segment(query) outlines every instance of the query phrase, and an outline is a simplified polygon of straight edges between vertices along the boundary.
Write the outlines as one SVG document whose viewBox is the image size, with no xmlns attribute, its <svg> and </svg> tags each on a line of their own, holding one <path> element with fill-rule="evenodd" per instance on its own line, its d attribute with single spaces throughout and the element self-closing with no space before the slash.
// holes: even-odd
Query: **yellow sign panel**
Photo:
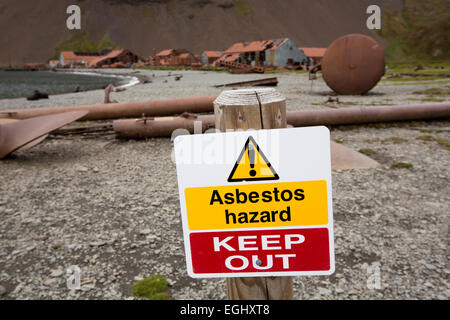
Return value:
<svg viewBox="0 0 450 320">
<path fill-rule="evenodd" d="M 279 177 L 253 138 L 250 136 L 246 142 L 242 151 L 228 179 L 228 182 L 252 181 L 271 180 L 278 180 Z"/>
<path fill-rule="evenodd" d="M 316 181 L 275 183 L 244 185 L 236 185 L 213 187 L 198 187 L 185 189 L 185 196 L 189 230 L 207 230 L 222 229 L 245 228 L 286 227 L 297 226 L 328 225 L 328 217 L 327 185 L 325 179 Z"/>
</svg>

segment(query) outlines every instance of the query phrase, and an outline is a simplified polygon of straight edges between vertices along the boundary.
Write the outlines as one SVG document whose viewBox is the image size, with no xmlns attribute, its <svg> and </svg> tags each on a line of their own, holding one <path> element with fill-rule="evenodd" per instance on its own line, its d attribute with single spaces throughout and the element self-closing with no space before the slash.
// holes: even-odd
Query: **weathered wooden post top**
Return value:
<svg viewBox="0 0 450 320">
<path fill-rule="evenodd" d="M 272 88 L 256 88 L 254 89 L 249 89 L 231 90 L 222 92 L 214 102 L 214 110 L 216 122 L 216 129 L 223 132 L 227 131 L 257 129 L 263 129 L 286 128 L 286 99 L 278 92 Z"/>
</svg>

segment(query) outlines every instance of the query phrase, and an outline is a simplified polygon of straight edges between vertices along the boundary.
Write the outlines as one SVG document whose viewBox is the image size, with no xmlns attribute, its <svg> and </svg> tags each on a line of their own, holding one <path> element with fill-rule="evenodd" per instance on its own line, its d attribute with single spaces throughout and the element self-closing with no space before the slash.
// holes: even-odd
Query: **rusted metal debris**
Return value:
<svg viewBox="0 0 450 320">
<path fill-rule="evenodd" d="M 331 141 L 331 163 L 332 169 L 337 170 L 365 169 L 377 167 L 381 165 L 376 161 L 361 153 L 344 146 L 335 142 Z"/>
<path fill-rule="evenodd" d="M 369 91 L 378 83 L 385 72 L 385 60 L 382 46 L 376 41 L 369 36 L 358 34 L 351 34 L 342 37 L 334 41 L 328 48 L 324 56 L 321 66 L 324 80 L 331 89 L 340 94 L 349 95 L 357 95 L 365 93 Z"/>
<path fill-rule="evenodd" d="M 208 128 L 214 128 L 215 124 L 215 115 L 198 115 L 186 113 L 178 117 L 145 118 L 140 119 L 118 120 L 113 121 L 113 127 L 116 134 L 116 138 L 121 139 L 141 139 L 151 137 L 170 137 L 175 130 L 187 130 L 187 132 L 192 133 L 196 132 L 201 133 L 205 132 Z"/>
<path fill-rule="evenodd" d="M 278 85 L 278 81 L 276 77 L 271 77 L 273 78 L 269 78 L 254 80 L 246 81 L 231 83 L 220 85 L 213 86 L 217 88 L 226 87 L 239 87 L 246 86 L 250 87 L 257 86 L 276 86 Z"/>
<path fill-rule="evenodd" d="M 197 97 L 192 97 L 150 101 L 138 101 L 122 103 L 85 105 L 62 107 L 52 107 L 42 108 L 24 109 L 4 110 L 0 112 L 0 118 L 25 119 L 64 112 L 84 110 L 89 112 L 79 120 L 102 120 L 128 118 L 134 118 L 141 117 L 143 113 L 147 116 L 168 116 L 176 114 L 181 114 L 185 112 L 194 112 L 198 113 L 207 112 L 211 112 L 214 110 L 213 103 L 217 96 L 201 96 Z"/>
<path fill-rule="evenodd" d="M 25 151 L 33 147 L 38 144 L 44 140 L 48 137 L 48 134 L 46 134 L 39 138 L 34 140 L 29 143 L 22 146 L 15 151 Z M 7 123 L 16 122 L 21 120 L 11 119 L 1 119 L 0 117 L 0 126 Z"/>
<path fill-rule="evenodd" d="M 234 74 L 249 73 L 263 73 L 265 72 L 265 68 L 261 66 L 252 66 L 247 64 L 235 62 L 234 62 L 223 61 L 219 63 L 219 66 L 224 66 L 229 68 L 229 72 Z"/>
<path fill-rule="evenodd" d="M 84 126 L 78 126 L 80 125 L 72 126 L 66 126 L 62 128 L 52 131 L 51 136 L 65 135 L 70 135 L 83 134 L 81 135 L 91 134 L 95 135 L 102 134 L 114 134 L 112 123 L 108 122 L 109 123 L 95 124 Z"/>
<path fill-rule="evenodd" d="M 342 109 L 322 110 L 301 110 L 288 112 L 287 117 L 288 123 L 296 127 L 322 125 L 341 125 L 399 121 L 426 120 L 448 118 L 450 117 L 450 103 L 441 103 L 437 104 L 409 105 L 386 106 L 356 107 Z"/>
<path fill-rule="evenodd" d="M 317 78 L 317 72 L 321 71 L 322 70 L 322 66 L 320 61 L 319 63 L 318 63 L 310 68 L 309 71 L 309 80 L 316 80 Z"/>
<path fill-rule="evenodd" d="M 29 119 L 0 124 L 0 159 L 20 149 L 27 149 L 35 145 L 42 140 L 41 138 L 54 130 L 79 119 L 86 115 L 89 111 L 75 111 L 37 117 Z"/>
<path fill-rule="evenodd" d="M 444 118 L 450 118 L 450 103 L 442 103 L 438 104 L 416 105 L 381 106 L 324 110 L 309 110 L 287 111 L 287 123 L 295 127 L 322 125 L 341 125 L 414 120 L 426 120 Z M 200 133 L 200 128 L 204 131 L 215 126 L 215 121 L 214 115 L 188 115 L 190 116 L 176 117 L 154 118 L 123 120 L 117 120 L 113 122 L 113 127 L 117 138 L 124 139 L 137 139 L 153 137 L 171 136 L 176 129 L 185 129 L 190 133 L 194 133 L 195 123 L 197 120 L 197 133 Z"/>
<path fill-rule="evenodd" d="M 114 121 L 114 128 L 117 138 L 128 139 L 135 139 L 153 137 L 172 136 L 177 129 L 179 134 L 185 134 L 186 132 L 195 133 L 202 133 L 215 126 L 215 115 L 198 116 L 194 115 L 186 115 L 181 117 L 170 117 L 154 119 L 148 119 L 144 120 L 140 119 L 132 120 L 118 120 Z M 360 153 L 341 145 L 331 142 L 331 161 L 333 169 L 344 170 L 354 169 L 373 168 L 380 166 L 378 162 Z"/>
<path fill-rule="evenodd" d="M 115 87 L 113 84 L 109 84 L 105 89 L 104 94 L 105 94 L 104 101 L 105 104 L 112 103 L 118 103 L 117 101 L 113 100 L 110 99 L 110 95 L 111 91 L 114 91 Z"/>
</svg>

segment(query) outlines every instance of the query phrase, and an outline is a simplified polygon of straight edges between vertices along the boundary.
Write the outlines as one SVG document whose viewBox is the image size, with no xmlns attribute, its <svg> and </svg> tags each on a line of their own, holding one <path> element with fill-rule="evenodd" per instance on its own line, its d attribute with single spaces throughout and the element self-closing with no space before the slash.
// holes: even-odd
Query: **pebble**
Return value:
<svg viewBox="0 0 450 320">
<path fill-rule="evenodd" d="M 50 277 L 54 277 L 53 278 L 62 276 L 64 273 L 64 271 L 60 269 L 54 269 L 56 270 L 52 270 L 50 274 Z"/>
<path fill-rule="evenodd" d="M 57 281 L 57 279 L 51 278 L 44 281 L 44 283 L 45 286 L 50 286 L 56 283 Z"/>
<path fill-rule="evenodd" d="M 317 289 L 319 290 L 319 294 L 322 295 L 329 295 L 333 292 L 330 289 L 322 288 Z"/>
<path fill-rule="evenodd" d="M 146 228 L 148 229 L 144 229 L 140 231 L 140 234 L 143 235 L 147 235 L 153 232 L 151 231 L 153 230 Z"/>
<path fill-rule="evenodd" d="M 106 242 L 104 241 L 99 241 L 95 242 L 91 242 L 88 244 L 92 247 L 100 247 L 106 245 Z"/>
<path fill-rule="evenodd" d="M 62 246 L 61 242 L 57 242 L 53 243 L 52 247 L 53 249 L 57 249 L 61 247 Z"/>
<path fill-rule="evenodd" d="M 78 172 L 88 172 L 89 169 L 83 166 L 78 166 L 77 169 Z"/>
</svg>

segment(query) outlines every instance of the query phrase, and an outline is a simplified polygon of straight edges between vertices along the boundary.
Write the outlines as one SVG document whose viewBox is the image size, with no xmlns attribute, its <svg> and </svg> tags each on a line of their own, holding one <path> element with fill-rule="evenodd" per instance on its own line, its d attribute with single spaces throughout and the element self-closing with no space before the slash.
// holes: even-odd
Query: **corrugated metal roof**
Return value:
<svg viewBox="0 0 450 320">
<path fill-rule="evenodd" d="M 118 56 L 124 52 L 126 50 L 124 49 L 115 49 L 117 50 L 112 50 L 111 52 L 104 56 L 98 57 L 92 57 L 96 59 L 92 59 L 89 63 L 89 64 L 94 65 L 96 65 L 104 60 L 114 58 Z"/>
<path fill-rule="evenodd" d="M 168 49 L 160 51 L 158 54 L 155 55 L 159 57 L 167 56 L 171 54 L 172 54 L 175 49 Z"/>
<path fill-rule="evenodd" d="M 225 53 L 240 53 L 255 52 L 259 52 L 264 51 L 268 49 L 273 51 L 286 41 L 289 39 L 287 38 L 282 39 L 266 40 L 259 41 L 245 42 L 236 43 L 226 50 Z"/>
<path fill-rule="evenodd" d="M 77 62 L 81 63 L 84 62 L 90 64 L 95 60 L 100 58 L 98 57 L 100 56 L 90 55 L 78 55 L 71 51 L 62 51 L 61 53 L 65 61 L 66 60 L 67 60 L 71 62 Z"/>
<path fill-rule="evenodd" d="M 270 50 L 275 50 L 277 49 L 289 39 L 287 38 L 283 39 L 279 39 L 275 40 L 274 39 L 273 46 L 268 49 Z"/>
<path fill-rule="evenodd" d="M 225 62 L 234 62 L 239 59 L 240 53 L 226 53 L 218 59 L 218 61 Z"/>
<path fill-rule="evenodd" d="M 183 53 L 179 55 L 179 58 L 185 59 L 186 58 L 191 58 L 191 54 L 189 53 Z"/>
<path fill-rule="evenodd" d="M 203 53 L 209 58 L 218 58 L 222 56 L 222 52 L 220 51 L 204 51 Z"/>
<path fill-rule="evenodd" d="M 77 56 L 74 52 L 70 51 L 62 51 L 61 54 L 62 55 L 64 59 L 76 60 L 80 59 L 80 56 Z"/>
<path fill-rule="evenodd" d="M 323 58 L 327 49 L 325 48 L 301 48 L 307 57 L 314 58 Z"/>
</svg>

